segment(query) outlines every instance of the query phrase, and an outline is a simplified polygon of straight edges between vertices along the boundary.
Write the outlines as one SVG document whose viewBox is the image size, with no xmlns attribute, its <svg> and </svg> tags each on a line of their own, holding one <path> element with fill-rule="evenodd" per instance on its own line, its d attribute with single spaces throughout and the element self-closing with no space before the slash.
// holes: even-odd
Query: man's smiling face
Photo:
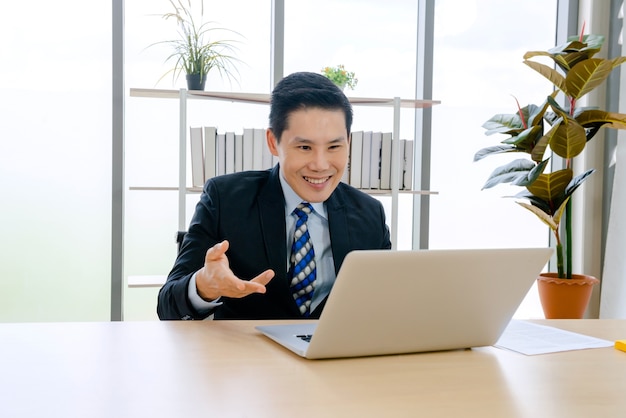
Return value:
<svg viewBox="0 0 626 418">
<path fill-rule="evenodd" d="M 289 113 L 286 127 L 279 142 L 270 129 L 267 133 L 267 140 L 271 153 L 278 157 L 281 171 L 287 182 L 300 198 L 311 203 L 322 202 L 328 199 L 337 186 L 341 179 L 348 161 L 349 151 L 349 142 L 344 111 L 339 109 L 331 110 L 316 108 L 306 108 Z"/>
</svg>

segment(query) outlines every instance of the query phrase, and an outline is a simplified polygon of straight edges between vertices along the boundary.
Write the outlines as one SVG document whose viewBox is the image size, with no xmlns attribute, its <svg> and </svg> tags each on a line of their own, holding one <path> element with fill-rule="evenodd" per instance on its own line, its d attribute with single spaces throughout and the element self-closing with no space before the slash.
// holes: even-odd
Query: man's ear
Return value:
<svg viewBox="0 0 626 418">
<path fill-rule="evenodd" d="M 275 136 L 273 132 L 269 127 L 266 131 L 266 139 L 267 145 L 270 151 L 273 156 L 278 156 L 278 141 Z"/>
</svg>

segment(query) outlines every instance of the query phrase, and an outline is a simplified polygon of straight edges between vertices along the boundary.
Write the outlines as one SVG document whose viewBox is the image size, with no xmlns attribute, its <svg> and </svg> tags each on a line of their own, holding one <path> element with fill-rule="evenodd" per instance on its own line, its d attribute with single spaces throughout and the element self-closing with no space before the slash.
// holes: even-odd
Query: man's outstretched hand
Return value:
<svg viewBox="0 0 626 418">
<path fill-rule="evenodd" d="M 275 275 L 274 271 L 270 269 L 263 272 L 250 280 L 242 280 L 235 276 L 229 266 L 229 262 L 225 253 L 229 247 L 229 242 L 225 240 L 209 248 L 206 253 L 204 266 L 196 273 L 196 285 L 199 295 L 204 299 L 208 301 L 212 301 L 222 296 L 234 298 L 241 298 L 249 295 L 253 293 L 266 293 L 266 286 Z"/>
</svg>

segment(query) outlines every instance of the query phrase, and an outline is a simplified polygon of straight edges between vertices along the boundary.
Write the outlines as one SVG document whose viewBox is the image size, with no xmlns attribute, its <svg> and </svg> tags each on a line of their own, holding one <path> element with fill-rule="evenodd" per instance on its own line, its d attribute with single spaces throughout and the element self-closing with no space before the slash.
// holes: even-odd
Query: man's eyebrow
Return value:
<svg viewBox="0 0 626 418">
<path fill-rule="evenodd" d="M 294 139 L 296 143 L 301 143 L 310 144 L 315 142 L 311 140 L 306 138 L 299 137 L 295 137 Z M 346 141 L 346 137 L 339 137 L 327 142 L 330 144 L 338 143 Z"/>
<path fill-rule="evenodd" d="M 295 142 L 302 143 L 313 143 L 313 141 L 309 139 L 300 137 L 296 137 L 294 138 Z"/>
<path fill-rule="evenodd" d="M 339 137 L 337 138 L 332 140 L 328 143 L 336 143 L 343 142 L 347 140 L 345 137 Z"/>
</svg>

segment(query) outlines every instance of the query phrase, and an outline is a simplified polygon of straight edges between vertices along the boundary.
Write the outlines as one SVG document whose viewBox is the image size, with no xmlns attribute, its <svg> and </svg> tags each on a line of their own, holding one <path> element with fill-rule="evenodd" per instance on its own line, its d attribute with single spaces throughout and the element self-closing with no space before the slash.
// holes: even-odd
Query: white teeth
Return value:
<svg viewBox="0 0 626 418">
<path fill-rule="evenodd" d="M 327 181 L 328 179 L 328 177 L 321 179 L 312 179 L 314 178 L 305 177 L 305 180 L 313 184 L 321 184 Z"/>
</svg>

